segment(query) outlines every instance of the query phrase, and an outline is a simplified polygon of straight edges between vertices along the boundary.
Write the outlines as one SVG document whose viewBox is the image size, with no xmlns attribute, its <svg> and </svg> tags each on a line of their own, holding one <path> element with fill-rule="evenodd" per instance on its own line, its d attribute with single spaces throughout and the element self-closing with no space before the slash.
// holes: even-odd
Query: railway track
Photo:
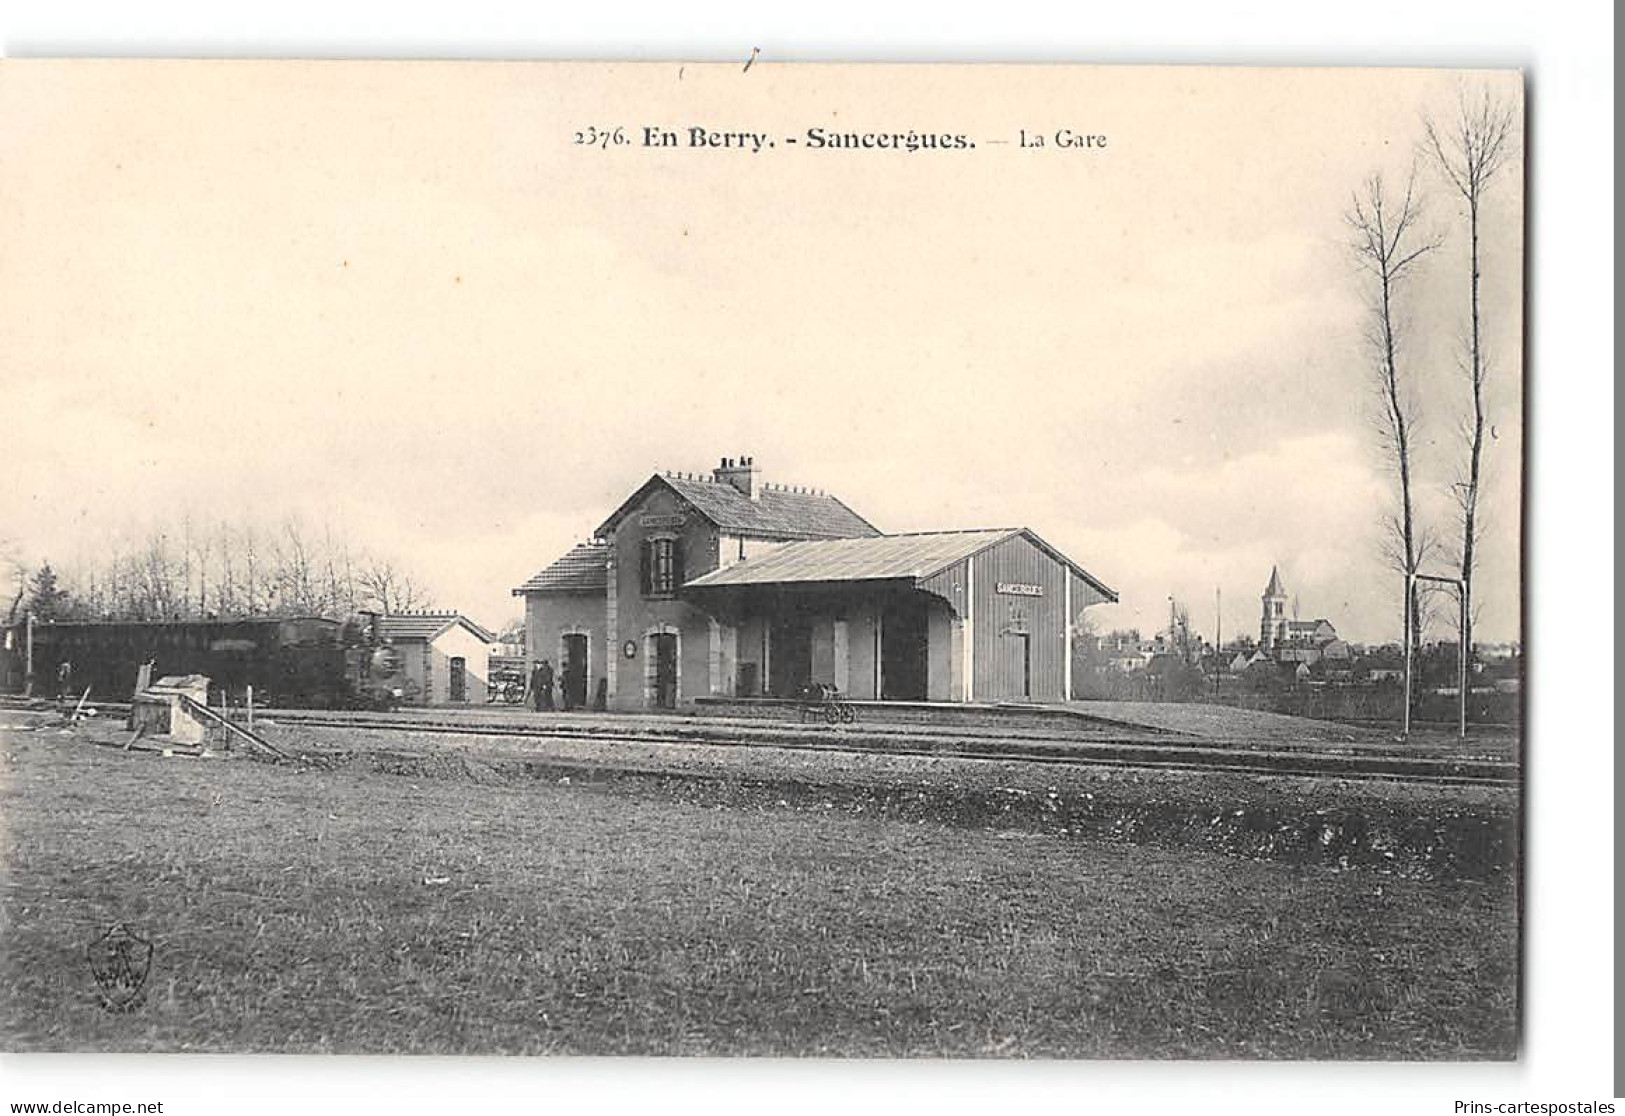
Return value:
<svg viewBox="0 0 1625 1116">
<path fill-rule="evenodd" d="M 1220 748 L 1130 740 L 1072 740 L 993 742 L 981 747 L 930 740 L 910 742 L 903 735 L 881 736 L 849 732 L 824 736 L 792 731 L 796 726 L 757 730 L 746 735 L 699 728 L 681 733 L 657 730 L 632 732 L 612 726 L 539 726 L 475 725 L 387 718 L 345 717 L 279 713 L 276 717 L 285 724 L 312 727 L 440 734 L 452 736 L 543 739 L 583 742 L 616 742 L 673 747 L 724 747 L 981 761 L 1191 771 L 1222 771 L 1243 774 L 1348 778 L 1453 785 L 1516 786 L 1519 780 L 1517 764 L 1494 760 Z"/>
<path fill-rule="evenodd" d="M 334 714 L 317 711 L 267 710 L 266 719 L 288 726 L 381 732 L 412 732 L 470 738 L 504 738 L 638 744 L 665 747 L 751 748 L 852 755 L 887 756 L 1071 766 L 1372 780 L 1441 785 L 1513 787 L 1520 782 L 1516 763 L 1479 757 L 1409 756 L 1392 751 L 1320 750 L 1223 747 L 1159 739 L 1154 735 L 1097 737 L 1017 736 L 988 741 L 984 732 L 962 730 L 949 733 L 870 726 L 834 730 L 787 724 L 696 723 L 679 727 L 586 722 L 577 725 L 497 723 L 391 714 Z M 116 703 L 101 703 L 102 715 L 116 715 L 129 707 Z"/>
</svg>

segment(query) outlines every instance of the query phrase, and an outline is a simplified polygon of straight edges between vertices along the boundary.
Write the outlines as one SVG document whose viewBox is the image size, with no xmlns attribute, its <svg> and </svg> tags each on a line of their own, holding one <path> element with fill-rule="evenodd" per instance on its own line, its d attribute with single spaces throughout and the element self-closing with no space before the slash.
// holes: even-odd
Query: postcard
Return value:
<svg viewBox="0 0 1625 1116">
<path fill-rule="evenodd" d="M 1515 70 L 777 63 L 14 61 L 0 63 L 0 382 L 8 482 L 0 492 L 3 881 L 0 1034 L 13 1051 L 1428 1061 L 1510 1060 L 1519 1053 L 1523 750 L 1524 76 Z"/>
</svg>

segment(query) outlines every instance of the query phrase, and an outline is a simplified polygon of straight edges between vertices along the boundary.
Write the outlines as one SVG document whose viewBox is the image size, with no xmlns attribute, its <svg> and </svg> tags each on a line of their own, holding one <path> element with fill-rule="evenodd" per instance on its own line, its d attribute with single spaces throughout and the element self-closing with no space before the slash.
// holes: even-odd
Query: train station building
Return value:
<svg viewBox="0 0 1625 1116">
<path fill-rule="evenodd" d="M 762 484 L 753 458 L 726 458 L 708 475 L 663 473 L 652 476 L 601 524 L 591 541 L 580 544 L 513 591 L 526 599 L 527 658 L 533 663 L 547 658 L 578 707 L 601 695 L 609 709 L 676 708 L 700 698 L 794 698 L 814 683 L 833 687 L 850 700 L 957 702 L 1059 702 L 1071 696 L 1071 642 L 1078 618 L 1089 605 L 1118 600 L 1115 592 L 1027 527 L 884 534 L 837 498 L 812 489 Z"/>
</svg>

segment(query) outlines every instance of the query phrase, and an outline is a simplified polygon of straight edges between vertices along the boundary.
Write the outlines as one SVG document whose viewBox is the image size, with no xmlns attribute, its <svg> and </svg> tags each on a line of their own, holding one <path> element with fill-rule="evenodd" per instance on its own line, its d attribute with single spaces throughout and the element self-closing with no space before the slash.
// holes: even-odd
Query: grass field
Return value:
<svg viewBox="0 0 1625 1116">
<path fill-rule="evenodd" d="M 810 808 L 765 794 L 712 805 L 679 798 L 667 782 L 510 782 L 125 754 L 45 734 L 4 733 L 1 1019 L 7 1049 L 1149 1057 L 1482 1058 L 1514 1053 L 1516 937 L 1513 883 L 1410 879 L 1035 832 Z M 116 921 L 153 940 L 156 952 L 142 1002 L 122 1014 L 100 1004 L 84 946 Z"/>
</svg>

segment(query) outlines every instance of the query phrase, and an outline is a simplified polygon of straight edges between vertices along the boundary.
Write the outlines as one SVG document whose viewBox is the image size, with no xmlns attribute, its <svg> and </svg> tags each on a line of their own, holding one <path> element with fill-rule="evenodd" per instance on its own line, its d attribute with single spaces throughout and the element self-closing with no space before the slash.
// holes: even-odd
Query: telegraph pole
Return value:
<svg viewBox="0 0 1625 1116">
<path fill-rule="evenodd" d="M 1215 665 L 1215 696 L 1222 696 L 1222 674 L 1225 667 L 1223 656 L 1222 633 L 1222 589 L 1216 586 L 1215 592 L 1216 608 Z"/>
</svg>

